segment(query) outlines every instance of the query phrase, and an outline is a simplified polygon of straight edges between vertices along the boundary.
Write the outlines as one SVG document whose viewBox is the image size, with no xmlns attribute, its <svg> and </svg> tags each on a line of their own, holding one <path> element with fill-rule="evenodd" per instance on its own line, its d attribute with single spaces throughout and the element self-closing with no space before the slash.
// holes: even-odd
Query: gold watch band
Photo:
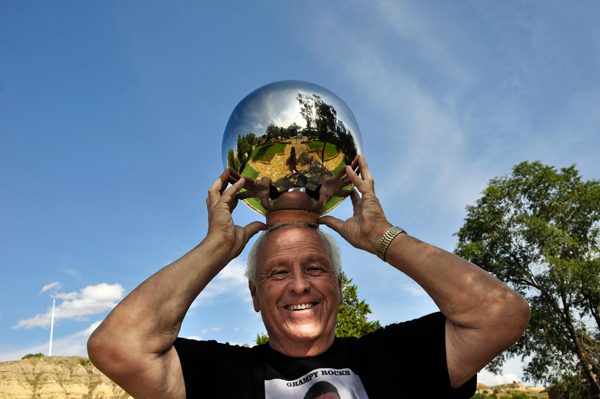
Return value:
<svg viewBox="0 0 600 399">
<path fill-rule="evenodd" d="M 383 235 L 378 244 L 376 254 L 377 252 L 377 256 L 385 262 L 385 255 L 388 248 L 391 243 L 396 236 L 402 233 L 407 234 L 405 230 L 397 226 L 393 226 Z"/>
</svg>

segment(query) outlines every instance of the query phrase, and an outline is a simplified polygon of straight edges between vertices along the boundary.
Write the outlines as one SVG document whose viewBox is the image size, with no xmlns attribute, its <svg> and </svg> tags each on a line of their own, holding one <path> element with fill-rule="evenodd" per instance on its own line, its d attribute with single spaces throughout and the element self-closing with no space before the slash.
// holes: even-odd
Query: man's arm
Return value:
<svg viewBox="0 0 600 399">
<path fill-rule="evenodd" d="M 516 342 L 522 334 L 529 320 L 529 306 L 521 296 L 477 266 L 448 252 L 430 245 L 405 234 L 400 234 L 390 243 L 385 256 L 386 261 L 416 281 L 431 297 L 446 317 L 446 353 L 451 386 L 457 388 L 466 382 L 496 356 Z M 374 191 L 374 182 L 363 155 L 359 160 L 361 178 L 348 167 L 346 172 L 362 196 L 354 192 L 351 197 L 354 207 L 354 216 L 345 222 L 330 216 L 321 217 L 320 222 L 335 230 L 353 246 L 375 254 L 379 241 L 386 231 L 393 226 L 387 220 Z"/>
<path fill-rule="evenodd" d="M 245 180 L 241 179 L 226 191 L 229 174 L 227 169 L 209 190 L 207 201 L 209 224 L 207 236 L 199 245 L 181 258 L 153 275 L 134 290 L 120 303 L 113 310 L 91 336 L 88 342 L 88 352 L 90 359 L 96 367 L 136 398 L 170 398 L 185 399 L 185 388 L 179 358 L 173 344 L 177 337 L 181 324 L 190 305 L 204 288 L 231 260 L 239 255 L 250 238 L 265 227 L 264 223 L 254 222 L 245 227 L 235 226 L 231 214 L 237 203 L 236 193 L 244 186 Z"/>
</svg>

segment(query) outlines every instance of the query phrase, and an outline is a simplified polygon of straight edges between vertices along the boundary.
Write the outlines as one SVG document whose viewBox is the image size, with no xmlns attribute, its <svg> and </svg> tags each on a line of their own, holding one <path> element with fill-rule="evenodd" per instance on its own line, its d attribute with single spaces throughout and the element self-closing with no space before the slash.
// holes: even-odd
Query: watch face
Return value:
<svg viewBox="0 0 600 399">
<path fill-rule="evenodd" d="M 264 199 L 266 190 L 256 190 L 251 197 L 243 200 L 250 208 L 264 216 L 278 195 L 301 188 L 317 201 L 322 183 L 326 182 L 328 190 L 321 190 L 322 199 L 327 192 L 327 201 L 314 210 L 323 215 L 339 205 L 344 199 L 347 192 L 352 186 L 347 179 L 333 180 L 341 168 L 352 163 L 355 157 L 363 153 L 361 133 L 352 111 L 337 95 L 318 85 L 301 81 L 280 81 L 263 86 L 246 96 L 233 110 L 224 132 L 222 146 L 222 157 L 224 166 L 233 169 L 237 175 L 260 181 L 271 186 L 269 197 Z"/>
</svg>

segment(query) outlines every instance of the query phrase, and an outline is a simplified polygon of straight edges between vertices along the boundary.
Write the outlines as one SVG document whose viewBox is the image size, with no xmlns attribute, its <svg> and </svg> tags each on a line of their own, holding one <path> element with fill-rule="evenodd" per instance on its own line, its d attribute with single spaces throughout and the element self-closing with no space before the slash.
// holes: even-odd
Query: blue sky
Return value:
<svg viewBox="0 0 600 399">
<path fill-rule="evenodd" d="M 24 2 L 7 0 L 0 3 L 0 360 L 14 360 L 33 352 L 48 352 L 50 309 L 53 297 L 57 304 L 53 355 L 84 355 L 87 336 L 122 297 L 153 273 L 200 243 L 207 230 L 205 203 L 206 191 L 223 169 L 219 148 L 229 115 L 242 98 L 264 84 L 287 79 L 305 80 L 326 87 L 344 100 L 353 111 L 363 135 L 364 151 L 377 184 L 376 189 L 389 220 L 420 239 L 452 251 L 468 205 L 474 203 L 490 178 L 507 174 L 517 162 L 538 160 L 559 167 L 576 164 L 584 179 L 599 179 L 600 105 L 600 4 L 595 1 L 564 2 L 556 1 L 347 1 L 163 2 Z M 185 321 L 180 335 L 250 344 L 264 328 L 252 308 L 243 274 L 247 250 L 215 279 L 195 303 Z M 344 267 L 382 324 L 415 318 L 437 309 L 416 284 L 377 258 L 341 243 Z M 512 361 L 504 369 L 504 377 L 481 373 L 480 380 L 489 385 L 522 377 L 520 362 Z M 233 215 L 239 225 L 255 220 L 257 215 L 241 204 Z M 351 215 L 349 200 L 332 213 L 343 219 Z"/>
</svg>

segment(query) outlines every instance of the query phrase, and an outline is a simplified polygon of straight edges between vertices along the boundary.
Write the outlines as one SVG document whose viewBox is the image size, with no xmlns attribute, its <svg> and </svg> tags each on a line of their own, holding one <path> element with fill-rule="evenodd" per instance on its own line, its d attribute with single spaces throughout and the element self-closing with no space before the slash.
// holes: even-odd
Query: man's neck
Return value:
<svg viewBox="0 0 600 399">
<path fill-rule="evenodd" d="M 336 336 L 332 334 L 331 336 L 326 339 L 319 339 L 307 342 L 286 340 L 279 340 L 269 339 L 269 344 L 272 349 L 288 357 L 300 358 L 313 357 L 317 356 L 327 351 L 332 345 Z"/>
</svg>

